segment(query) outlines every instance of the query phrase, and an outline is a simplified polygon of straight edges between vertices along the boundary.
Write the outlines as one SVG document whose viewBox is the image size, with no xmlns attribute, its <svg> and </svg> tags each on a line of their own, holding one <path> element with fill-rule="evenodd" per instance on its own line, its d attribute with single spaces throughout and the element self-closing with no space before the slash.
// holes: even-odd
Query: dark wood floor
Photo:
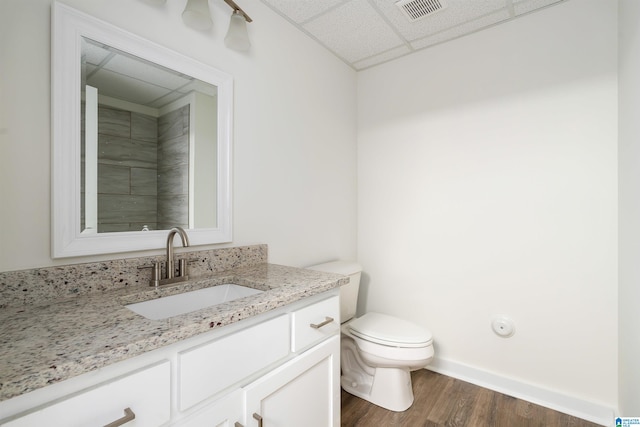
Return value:
<svg viewBox="0 0 640 427">
<path fill-rule="evenodd" d="M 429 427 L 435 426 L 468 427 L 527 427 L 531 426 L 542 427 L 594 427 L 598 425 L 518 399 L 427 370 L 422 369 L 412 373 L 414 396 L 414 405 L 404 412 L 394 412 L 386 410 L 342 391 L 341 423 L 343 427 L 376 427 L 380 426 Z"/>
</svg>

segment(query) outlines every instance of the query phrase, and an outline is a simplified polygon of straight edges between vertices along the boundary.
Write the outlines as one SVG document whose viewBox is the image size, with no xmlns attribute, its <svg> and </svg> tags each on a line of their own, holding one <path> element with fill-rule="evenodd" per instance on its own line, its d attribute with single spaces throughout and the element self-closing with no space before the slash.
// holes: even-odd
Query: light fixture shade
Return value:
<svg viewBox="0 0 640 427">
<path fill-rule="evenodd" d="M 182 14 L 183 22 L 187 25 L 198 30 L 207 30 L 213 27 L 208 4 L 208 0 L 188 0 L 185 8 Z"/>
<path fill-rule="evenodd" d="M 236 10 L 231 16 L 229 28 L 224 40 L 227 47 L 239 51 L 246 51 L 250 48 L 251 44 L 248 36 L 246 19 L 240 11 Z"/>
</svg>

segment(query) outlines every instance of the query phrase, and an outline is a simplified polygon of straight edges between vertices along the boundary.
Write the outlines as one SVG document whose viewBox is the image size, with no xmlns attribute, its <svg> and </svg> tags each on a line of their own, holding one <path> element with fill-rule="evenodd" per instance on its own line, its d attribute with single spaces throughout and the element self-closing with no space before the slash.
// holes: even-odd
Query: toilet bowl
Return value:
<svg viewBox="0 0 640 427">
<path fill-rule="evenodd" d="M 341 343 L 341 384 L 344 390 L 384 408 L 394 411 L 404 411 L 413 404 L 413 395 L 410 371 L 423 368 L 431 362 L 434 354 L 431 333 L 405 320 L 379 313 L 370 312 L 343 325 Z"/>
<path fill-rule="evenodd" d="M 429 331 L 409 321 L 385 314 L 373 312 L 367 313 L 360 317 L 354 318 L 361 271 L 359 264 L 343 261 L 339 261 L 307 267 L 310 269 L 344 274 L 350 276 L 350 283 L 341 287 L 341 355 L 341 386 L 347 392 L 386 409 L 394 411 L 404 411 L 413 404 L 413 395 L 410 371 L 426 367 L 433 359 L 434 353 L 432 336 Z"/>
</svg>

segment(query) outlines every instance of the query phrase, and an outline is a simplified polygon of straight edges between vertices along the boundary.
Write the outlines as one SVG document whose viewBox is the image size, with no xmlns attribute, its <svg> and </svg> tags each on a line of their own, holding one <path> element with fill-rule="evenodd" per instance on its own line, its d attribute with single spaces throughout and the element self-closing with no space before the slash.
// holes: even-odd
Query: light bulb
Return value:
<svg viewBox="0 0 640 427">
<path fill-rule="evenodd" d="M 229 28 L 225 40 L 225 45 L 229 48 L 240 51 L 247 51 L 251 45 L 248 35 L 246 23 L 247 22 L 241 11 L 235 10 L 231 16 Z"/>
<path fill-rule="evenodd" d="M 212 22 L 208 4 L 208 0 L 188 0 L 185 8 L 182 14 L 183 22 L 187 25 L 198 30 L 207 30 L 212 27 Z"/>
</svg>

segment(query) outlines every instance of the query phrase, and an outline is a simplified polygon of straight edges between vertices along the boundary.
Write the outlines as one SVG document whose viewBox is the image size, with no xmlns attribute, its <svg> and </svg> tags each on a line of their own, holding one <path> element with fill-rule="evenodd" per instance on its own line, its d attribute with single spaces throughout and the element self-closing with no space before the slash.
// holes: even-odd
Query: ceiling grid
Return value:
<svg viewBox="0 0 640 427">
<path fill-rule="evenodd" d="M 522 15 L 567 0 L 439 0 L 441 9 L 413 21 L 395 4 L 405 0 L 260 0 L 288 21 L 332 52 L 343 61 L 356 70 L 362 70 L 440 43 L 457 38 L 512 19 Z"/>
</svg>

